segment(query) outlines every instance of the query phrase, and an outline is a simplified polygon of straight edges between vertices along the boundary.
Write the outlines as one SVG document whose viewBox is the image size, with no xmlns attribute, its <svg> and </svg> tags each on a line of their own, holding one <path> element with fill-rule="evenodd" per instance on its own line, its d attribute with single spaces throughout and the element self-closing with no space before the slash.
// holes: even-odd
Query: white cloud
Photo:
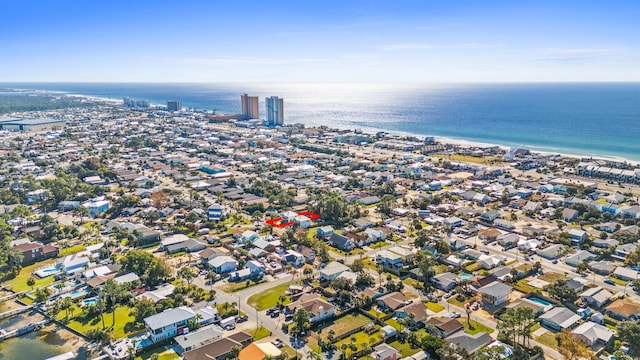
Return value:
<svg viewBox="0 0 640 360">
<path fill-rule="evenodd" d="M 414 50 L 427 50 L 450 49 L 470 49 L 487 48 L 491 48 L 500 47 L 499 45 L 495 45 L 472 43 L 468 43 L 445 45 L 437 45 L 425 43 L 411 42 L 407 42 L 405 43 L 400 43 L 383 45 L 378 47 L 381 51 L 391 51 Z"/>
</svg>

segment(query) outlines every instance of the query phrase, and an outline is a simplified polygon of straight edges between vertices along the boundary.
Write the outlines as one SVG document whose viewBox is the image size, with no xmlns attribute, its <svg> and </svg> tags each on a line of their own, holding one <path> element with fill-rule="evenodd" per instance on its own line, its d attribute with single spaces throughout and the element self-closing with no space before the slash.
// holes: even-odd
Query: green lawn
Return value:
<svg viewBox="0 0 640 360">
<path fill-rule="evenodd" d="M 59 256 L 64 256 L 74 254 L 84 250 L 87 247 L 83 244 L 79 244 L 77 245 L 60 249 L 59 254 Z"/>
<path fill-rule="evenodd" d="M 247 281 L 231 282 L 228 283 L 221 286 L 220 287 L 223 291 L 228 292 L 234 292 L 242 290 L 262 283 L 266 281 L 264 281 L 256 282 L 252 280 L 249 281 L 249 286 L 246 286 Z"/>
<path fill-rule="evenodd" d="M 477 295 L 467 298 L 463 301 L 458 301 L 457 299 L 457 295 L 455 295 L 453 296 L 447 300 L 447 302 L 453 305 L 460 307 L 464 307 L 465 304 L 468 303 L 475 301 L 479 299 L 479 296 Z"/>
<path fill-rule="evenodd" d="M 336 343 L 335 344 L 338 350 L 341 350 L 341 346 L 344 344 L 348 345 L 352 343 L 352 339 L 354 340 L 353 342 L 356 346 L 358 351 L 380 340 L 382 335 L 381 331 L 377 331 L 371 334 L 368 334 L 363 331 L 360 331 Z M 349 353 L 352 352 L 349 350 L 345 350 Z"/>
<path fill-rule="evenodd" d="M 403 280 L 402 280 L 404 284 L 410 286 L 414 288 L 421 288 L 422 286 L 421 282 L 415 279 L 409 277 Z"/>
<path fill-rule="evenodd" d="M 445 309 L 446 308 L 442 305 L 437 303 L 430 302 L 426 302 L 425 304 L 428 309 L 436 313 L 437 313 Z"/>
<path fill-rule="evenodd" d="M 608 279 L 612 281 L 616 284 L 618 285 L 625 286 L 627 285 L 627 281 L 625 281 L 616 277 L 612 276 L 609 276 Z"/>
<path fill-rule="evenodd" d="M 326 326 L 322 328 L 320 334 L 324 339 L 332 329 L 335 332 L 336 336 L 347 332 L 357 328 L 366 324 L 372 321 L 372 320 L 365 316 L 361 314 L 357 313 L 353 313 L 341 317 L 335 320 L 328 322 Z"/>
<path fill-rule="evenodd" d="M 253 335 L 253 340 L 255 341 L 271 336 L 271 332 L 267 329 L 262 326 L 258 328 L 250 331 L 250 334 Z"/>
<path fill-rule="evenodd" d="M 540 327 L 541 329 L 541 324 L 539 323 L 535 323 L 535 324 L 531 326 L 530 331 L 532 333 L 539 329 Z"/>
<path fill-rule="evenodd" d="M 284 284 L 273 287 L 259 293 L 257 293 L 249 297 L 247 301 L 249 305 L 259 310 L 265 310 L 272 307 L 276 306 L 278 302 L 280 296 L 285 295 L 285 293 L 288 289 L 291 284 L 296 282 L 289 282 Z M 290 298 L 286 296 L 285 304 L 290 302 Z"/>
<path fill-rule="evenodd" d="M 469 326 L 469 324 L 466 319 L 464 315 L 463 316 L 463 317 L 458 319 L 459 322 L 464 326 L 464 330 L 468 333 L 473 335 L 474 334 L 481 332 L 485 332 L 489 334 L 493 333 L 494 331 L 495 330 L 474 320 L 470 320 L 471 326 Z"/>
<path fill-rule="evenodd" d="M 404 341 L 406 342 L 402 343 L 398 341 L 395 341 L 388 344 L 395 348 L 400 352 L 402 358 L 408 357 L 413 355 L 422 349 L 418 348 L 412 348 L 409 343 L 409 342 Z"/>
<path fill-rule="evenodd" d="M 404 329 L 404 326 L 398 322 L 395 318 L 391 318 L 387 320 L 386 319 L 385 323 L 394 327 L 396 330 L 401 331 Z"/>
<path fill-rule="evenodd" d="M 552 272 L 547 272 L 543 274 L 538 276 L 538 279 L 551 283 L 553 283 L 559 280 L 564 279 L 567 277 L 563 274 Z"/>
<path fill-rule="evenodd" d="M 89 330 L 96 329 L 102 329 L 102 322 L 100 316 L 89 318 L 82 308 L 74 305 L 72 313 L 67 324 L 71 328 L 86 335 Z M 130 315 L 132 308 L 128 306 L 119 306 L 115 312 L 115 325 L 111 331 L 115 339 L 126 337 L 135 333 L 125 331 L 126 324 L 134 321 L 134 317 Z M 104 313 L 105 326 L 110 329 L 113 319 L 112 312 Z M 65 319 L 65 311 L 61 311 L 55 316 L 59 320 Z"/>
<path fill-rule="evenodd" d="M 434 270 L 436 274 L 436 275 L 444 273 L 448 271 L 449 271 L 448 266 L 443 264 L 440 264 L 432 267 Z"/>
<path fill-rule="evenodd" d="M 154 354 L 158 354 L 158 360 L 176 360 L 181 358 L 174 350 L 168 349 L 168 350 L 163 347 L 158 347 L 160 348 L 153 349 L 146 351 L 135 357 L 135 360 L 147 360 L 151 358 Z"/>
<path fill-rule="evenodd" d="M 49 276 L 42 279 L 35 275 L 32 275 L 33 271 L 48 265 L 54 264 L 57 260 L 53 259 L 51 260 L 44 261 L 31 265 L 27 266 L 21 269 L 20 273 L 18 274 L 16 278 L 7 281 L 5 286 L 12 289 L 15 292 L 19 292 L 29 290 L 31 290 L 31 287 L 27 285 L 27 280 L 32 276 L 37 280 L 33 288 L 35 289 L 52 284 L 54 281 L 54 276 Z"/>
<path fill-rule="evenodd" d="M 538 337 L 536 340 L 542 344 L 546 345 L 554 349 L 558 349 L 558 343 L 555 335 L 551 333 L 547 332 Z"/>
</svg>

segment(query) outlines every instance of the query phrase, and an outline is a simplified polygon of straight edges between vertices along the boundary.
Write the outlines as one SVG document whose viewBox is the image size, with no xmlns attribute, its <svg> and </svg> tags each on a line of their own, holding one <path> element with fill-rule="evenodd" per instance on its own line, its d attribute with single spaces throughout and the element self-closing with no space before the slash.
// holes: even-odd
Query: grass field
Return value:
<svg viewBox="0 0 640 360">
<path fill-rule="evenodd" d="M 271 336 L 271 332 L 267 329 L 262 326 L 254 330 L 251 330 L 250 333 L 253 337 L 254 342 L 255 341 Z"/>
<path fill-rule="evenodd" d="M 432 154 L 433 157 L 446 159 L 452 161 L 457 161 L 469 163 L 486 164 L 496 163 L 498 166 L 504 162 L 501 158 L 493 157 L 476 157 L 468 155 L 456 154 L 447 155 L 437 154 Z"/>
<path fill-rule="evenodd" d="M 60 249 L 59 254 L 59 256 L 64 256 L 74 254 L 84 250 L 87 247 L 83 244 L 79 244 L 77 245 Z"/>
<path fill-rule="evenodd" d="M 547 272 L 543 274 L 538 276 L 538 279 L 551 283 L 553 283 L 559 280 L 564 279 L 567 277 L 563 274 L 552 272 Z"/>
<path fill-rule="evenodd" d="M 348 345 L 352 343 L 356 345 L 358 351 L 380 340 L 382 335 L 381 331 L 377 331 L 371 334 L 368 334 L 363 331 L 360 331 L 334 344 L 340 350 L 343 344 Z M 347 353 L 351 353 L 351 350 L 347 350 L 346 349 Z"/>
<path fill-rule="evenodd" d="M 394 327 L 396 330 L 401 331 L 404 329 L 404 326 L 399 323 L 396 318 L 391 318 L 387 320 L 386 319 L 385 323 Z"/>
<path fill-rule="evenodd" d="M 135 360 L 147 360 L 151 358 L 154 354 L 158 354 L 158 360 L 173 360 L 180 359 L 180 357 L 174 350 L 168 349 L 168 350 L 163 347 L 153 349 L 146 351 L 135 357 Z"/>
<path fill-rule="evenodd" d="M 463 317 L 458 319 L 459 322 L 464 326 L 464 330 L 468 333 L 472 335 L 473 335 L 480 332 L 485 332 L 489 334 L 493 333 L 494 331 L 495 330 L 478 322 L 474 320 L 470 321 L 471 325 L 470 327 L 464 315 L 463 316 Z"/>
<path fill-rule="evenodd" d="M 290 285 L 295 282 L 289 282 L 284 284 L 273 287 L 259 293 L 257 293 L 249 297 L 247 301 L 249 305 L 259 310 L 265 310 L 272 307 L 276 306 L 278 302 L 280 296 L 284 295 L 288 289 Z M 288 296 L 284 296 L 286 297 L 285 304 L 291 301 Z"/>
<path fill-rule="evenodd" d="M 231 282 L 227 283 L 221 286 L 220 285 L 220 289 L 226 292 L 234 292 L 242 290 L 262 283 L 266 281 L 264 281 L 256 282 L 252 280 L 250 281 L 249 282 L 249 286 L 246 286 L 247 281 Z"/>
<path fill-rule="evenodd" d="M 47 267 L 45 266 L 53 264 L 57 261 L 54 259 L 50 260 L 44 261 L 22 268 L 17 277 L 13 279 L 7 281 L 5 286 L 12 289 L 15 292 L 19 292 L 32 289 L 27 284 L 28 279 L 32 276 L 37 280 L 33 288 L 35 289 L 52 284 L 54 281 L 54 276 L 49 276 L 45 278 L 39 278 L 38 276 L 32 275 L 32 272 L 42 267 Z"/>
<path fill-rule="evenodd" d="M 87 332 L 93 329 L 102 329 L 102 322 L 100 316 L 88 317 L 81 307 L 74 305 L 72 313 L 67 324 L 71 328 L 83 334 L 87 334 Z M 125 331 L 126 324 L 134 321 L 134 317 L 130 315 L 132 308 L 127 306 L 119 306 L 115 312 L 115 324 L 111 331 L 115 339 L 129 336 L 134 333 Z M 104 314 L 105 327 L 110 328 L 113 320 L 112 313 L 109 312 Z M 59 320 L 65 319 L 65 311 L 61 311 L 55 316 Z"/>
<path fill-rule="evenodd" d="M 430 302 L 426 302 L 425 304 L 428 309 L 436 313 L 437 313 L 445 309 L 445 307 L 444 306 L 437 303 Z"/>
<path fill-rule="evenodd" d="M 554 334 L 547 332 L 536 338 L 537 341 L 554 349 L 558 349 L 558 343 L 556 338 Z"/>
<path fill-rule="evenodd" d="M 418 348 L 412 348 L 408 342 L 406 342 L 402 343 L 398 341 L 395 341 L 388 344 L 395 348 L 400 352 L 401 356 L 401 358 L 405 358 L 415 354 L 416 353 L 422 349 Z"/>
<path fill-rule="evenodd" d="M 615 283 L 615 284 L 623 286 L 626 286 L 628 282 L 620 279 L 614 276 L 610 276 L 607 278 Z"/>
<path fill-rule="evenodd" d="M 327 336 L 332 329 L 336 335 L 342 334 L 346 332 L 350 331 L 364 325 L 372 321 L 365 316 L 357 313 L 353 313 L 341 317 L 333 321 L 327 323 L 327 326 L 323 327 L 320 334 L 323 339 Z"/>
</svg>

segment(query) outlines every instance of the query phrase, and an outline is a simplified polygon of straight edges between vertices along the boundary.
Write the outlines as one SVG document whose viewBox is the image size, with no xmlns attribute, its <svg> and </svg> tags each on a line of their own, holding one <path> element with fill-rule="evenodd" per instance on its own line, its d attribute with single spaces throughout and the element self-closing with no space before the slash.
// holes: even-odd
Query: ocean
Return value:
<svg viewBox="0 0 640 360">
<path fill-rule="evenodd" d="M 241 93 L 260 96 L 260 110 L 264 117 L 264 97 L 275 95 L 284 98 L 285 122 L 374 131 L 380 130 L 434 136 L 454 140 L 526 148 L 539 151 L 586 156 L 619 158 L 640 161 L 640 83 L 569 83 L 449 84 L 349 84 L 330 83 L 312 84 L 238 84 L 74 83 L 0 83 L 0 88 L 32 89 L 63 92 L 115 99 L 127 96 L 157 104 L 165 104 L 167 100 L 181 100 L 184 107 L 215 111 L 219 113 L 239 113 Z"/>
</svg>

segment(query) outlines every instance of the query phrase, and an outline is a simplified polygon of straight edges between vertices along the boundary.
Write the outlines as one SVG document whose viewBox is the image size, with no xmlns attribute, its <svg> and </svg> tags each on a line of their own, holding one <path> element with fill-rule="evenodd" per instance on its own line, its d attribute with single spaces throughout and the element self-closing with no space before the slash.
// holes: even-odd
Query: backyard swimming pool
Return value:
<svg viewBox="0 0 640 360">
<path fill-rule="evenodd" d="M 551 303 L 542 299 L 535 297 L 531 297 L 527 299 L 531 301 L 542 305 L 546 307 L 547 306 L 551 305 Z"/>
<path fill-rule="evenodd" d="M 472 275 L 464 273 L 462 273 L 457 276 L 461 279 L 463 279 L 468 280 L 472 278 Z"/>
</svg>

